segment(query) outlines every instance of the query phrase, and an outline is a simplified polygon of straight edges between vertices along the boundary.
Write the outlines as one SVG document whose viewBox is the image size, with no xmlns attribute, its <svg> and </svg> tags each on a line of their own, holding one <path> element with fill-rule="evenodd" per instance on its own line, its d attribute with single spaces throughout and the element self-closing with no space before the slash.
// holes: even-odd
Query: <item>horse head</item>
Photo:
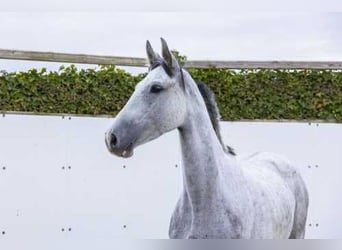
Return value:
<svg viewBox="0 0 342 250">
<path fill-rule="evenodd" d="M 112 125 L 105 135 L 105 140 L 108 150 L 113 154 L 118 156 L 127 158 L 132 156 L 134 148 L 158 137 L 163 134 L 181 126 L 184 121 L 186 114 L 186 99 L 184 89 L 184 82 L 182 69 L 175 57 L 171 53 L 165 40 L 161 37 L 162 47 L 162 57 L 152 49 L 151 44 L 147 40 L 146 49 L 149 65 L 150 63 L 149 71 L 145 78 L 137 84 L 134 92 L 126 104 L 116 117 Z"/>
</svg>

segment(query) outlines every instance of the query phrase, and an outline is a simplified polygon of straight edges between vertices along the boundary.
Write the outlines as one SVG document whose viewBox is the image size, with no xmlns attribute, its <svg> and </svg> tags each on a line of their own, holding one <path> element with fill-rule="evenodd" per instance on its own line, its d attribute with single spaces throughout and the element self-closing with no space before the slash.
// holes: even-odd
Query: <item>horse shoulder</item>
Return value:
<svg viewBox="0 0 342 250">
<path fill-rule="evenodd" d="M 256 215 L 255 221 L 255 228 L 258 229 L 254 231 L 256 238 L 283 238 L 288 236 L 292 226 L 296 201 L 296 197 L 294 192 L 294 188 L 296 185 L 298 173 L 297 169 L 285 158 L 276 154 L 265 152 L 260 152 L 247 157 L 241 157 L 240 164 L 247 179 L 250 185 L 250 189 L 254 200 L 254 207 Z"/>
</svg>

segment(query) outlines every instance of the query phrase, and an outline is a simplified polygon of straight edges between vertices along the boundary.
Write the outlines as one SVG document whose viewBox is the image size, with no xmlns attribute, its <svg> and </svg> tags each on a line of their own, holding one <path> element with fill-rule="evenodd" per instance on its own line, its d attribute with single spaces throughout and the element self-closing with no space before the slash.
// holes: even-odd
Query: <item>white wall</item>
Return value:
<svg viewBox="0 0 342 250">
<path fill-rule="evenodd" d="M 10 114 L 0 118 L 0 249 L 15 249 L 23 244 L 40 249 L 47 247 L 51 248 L 51 241 L 56 249 L 77 244 L 84 248 L 107 246 L 115 239 L 150 238 L 167 238 L 169 219 L 175 205 L 181 185 L 180 160 L 180 151 L 177 132 L 172 132 L 148 144 L 136 149 L 134 157 L 127 160 L 112 156 L 107 152 L 104 142 L 104 133 L 111 123 L 111 118 L 16 115 Z M 269 122 L 222 122 L 222 133 L 227 144 L 234 146 L 238 154 L 260 151 L 270 151 L 282 154 L 298 164 L 308 186 L 311 200 L 307 230 L 307 238 L 342 238 L 342 204 L 341 200 L 342 184 L 342 124 L 273 123 Z"/>
</svg>

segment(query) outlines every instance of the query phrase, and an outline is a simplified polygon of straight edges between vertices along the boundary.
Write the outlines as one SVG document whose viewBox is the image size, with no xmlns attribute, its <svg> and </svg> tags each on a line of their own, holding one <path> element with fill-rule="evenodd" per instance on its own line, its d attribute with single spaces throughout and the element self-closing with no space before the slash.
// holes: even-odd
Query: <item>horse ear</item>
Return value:
<svg viewBox="0 0 342 250">
<path fill-rule="evenodd" d="M 150 65 L 154 65 L 153 64 L 156 60 L 157 57 L 156 54 L 153 49 L 149 41 L 147 39 L 146 44 L 146 49 L 148 60 Z"/>
<path fill-rule="evenodd" d="M 162 54 L 164 61 L 170 70 L 174 73 L 178 70 L 180 70 L 180 72 L 182 88 L 185 90 L 184 79 L 182 68 L 180 66 L 177 59 L 176 59 L 170 51 L 166 42 L 165 39 L 161 38 L 162 48 Z"/>
<path fill-rule="evenodd" d="M 163 58 L 168 66 L 171 68 L 176 65 L 173 65 L 174 62 L 173 57 L 173 56 L 170 51 L 166 42 L 165 39 L 161 38 L 162 48 L 162 54 Z"/>
</svg>

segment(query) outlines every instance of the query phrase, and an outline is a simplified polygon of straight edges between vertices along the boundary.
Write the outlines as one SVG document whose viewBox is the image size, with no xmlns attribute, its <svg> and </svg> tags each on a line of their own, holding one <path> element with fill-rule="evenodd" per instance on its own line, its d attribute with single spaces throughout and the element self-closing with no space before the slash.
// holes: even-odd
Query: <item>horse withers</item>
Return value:
<svg viewBox="0 0 342 250">
<path fill-rule="evenodd" d="M 178 129 L 181 144 L 182 160 L 183 188 L 170 222 L 169 234 L 170 238 L 214 238 L 273 239 L 304 238 L 308 206 L 308 193 L 304 182 L 296 168 L 289 162 L 283 158 L 273 153 L 257 153 L 247 157 L 236 156 L 232 148 L 225 145 L 220 135 L 219 122 L 219 115 L 213 94 L 203 83 L 197 84 L 186 70 L 181 67 L 168 48 L 166 41 L 162 39 L 162 57 L 154 51 L 148 41 L 146 45 L 147 54 L 150 65 L 149 71 L 145 78 L 137 84 L 135 91 L 126 104 L 116 117 L 110 129 L 106 132 L 105 141 L 108 149 L 111 153 L 120 157 L 131 157 L 136 147 L 152 140 L 171 130 Z"/>
</svg>

